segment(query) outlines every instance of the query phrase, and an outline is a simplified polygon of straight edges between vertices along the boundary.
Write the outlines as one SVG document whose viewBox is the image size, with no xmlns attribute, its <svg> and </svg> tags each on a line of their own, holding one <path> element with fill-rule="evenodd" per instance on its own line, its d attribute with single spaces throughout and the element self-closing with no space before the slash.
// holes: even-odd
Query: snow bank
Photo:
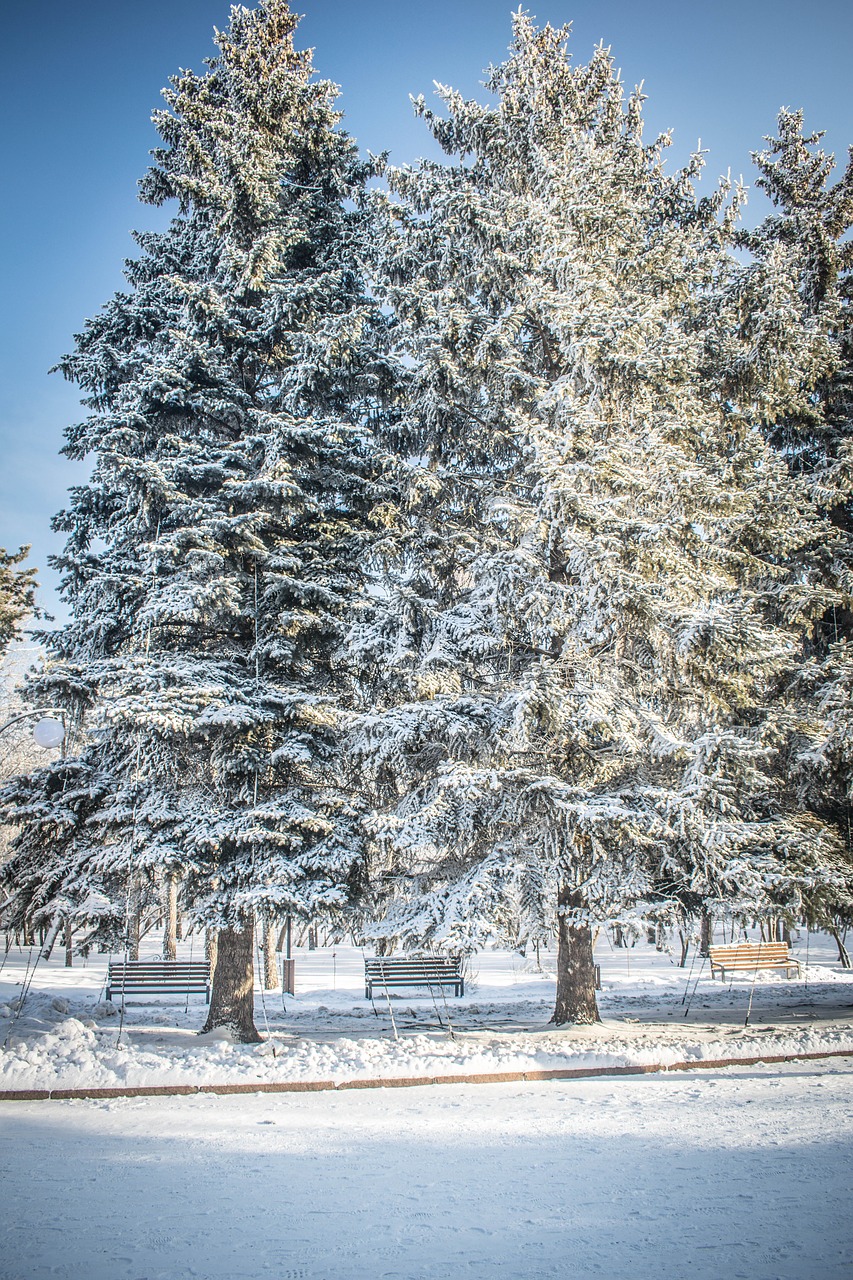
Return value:
<svg viewBox="0 0 853 1280">
<path fill-rule="evenodd" d="M 581 1034 L 573 1030 L 495 1035 L 482 1032 L 455 1034 L 414 1034 L 397 1040 L 377 1037 L 340 1038 L 330 1043 L 274 1035 L 259 1046 L 246 1046 L 206 1037 L 187 1037 L 184 1043 L 144 1048 L 127 1036 L 76 1017 L 65 1017 L 37 1038 L 12 1037 L 0 1057 L 0 1090 L 100 1088 L 230 1084 L 263 1085 L 290 1082 L 335 1082 L 488 1075 L 642 1067 L 826 1053 L 853 1052 L 853 1028 L 760 1029 L 716 1037 L 661 1029 L 628 1035 L 615 1026 Z"/>
<path fill-rule="evenodd" d="M 257 1047 L 234 1044 L 221 1033 L 201 1037 L 194 1032 L 205 1016 L 203 1002 L 166 999 L 127 1004 L 123 1021 L 116 1007 L 101 1000 L 101 971 L 49 968 L 39 974 L 40 987 L 29 989 L 22 1007 L 13 964 L 3 976 L 0 1010 L 0 1091 L 233 1085 L 250 1086 L 319 1082 L 343 1085 L 350 1082 L 661 1067 L 726 1060 L 853 1052 L 853 976 L 827 963 L 810 966 L 807 984 L 769 975 L 730 985 L 703 980 L 687 1004 L 684 973 L 652 949 L 625 958 L 623 971 L 611 957 L 601 1001 L 603 1025 L 555 1029 L 547 1024 L 554 992 L 551 977 L 505 955 L 483 957 L 466 999 L 441 1002 L 403 997 L 372 1006 L 360 996 L 360 954 L 339 947 L 335 953 L 304 958 L 303 989 L 297 999 L 258 995 L 257 1022 L 267 1039 Z M 754 1026 L 742 1025 L 751 998 Z"/>
</svg>

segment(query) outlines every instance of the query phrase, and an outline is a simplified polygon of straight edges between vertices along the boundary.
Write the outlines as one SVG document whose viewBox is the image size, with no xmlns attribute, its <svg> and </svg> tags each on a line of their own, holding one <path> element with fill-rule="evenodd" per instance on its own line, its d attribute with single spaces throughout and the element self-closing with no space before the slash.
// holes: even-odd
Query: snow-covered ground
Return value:
<svg viewBox="0 0 853 1280">
<path fill-rule="evenodd" d="M 540 1280 L 594 1277 L 660 1280 L 661 1274 L 707 1280 L 847 1280 L 853 1273 L 849 1196 L 853 1167 L 853 1058 L 841 1058 L 700 1072 L 529 1083 L 464 1084 L 305 1093 L 0 1103 L 4 1188 L 0 1201 L 0 1280 L 261 1280 L 265 1275 L 287 1280 Z M 794 951 L 808 965 L 800 981 L 765 975 L 725 984 L 679 968 L 652 947 L 598 951 L 603 983 L 600 1027 L 555 1030 L 547 1024 L 554 995 L 550 964 L 495 951 L 478 957 L 462 1000 L 403 995 L 364 1001 L 361 953 L 346 947 L 297 954 L 297 997 L 257 992 L 257 1020 L 267 1044 L 253 1048 L 195 1035 L 206 1014 L 203 1000 L 172 997 L 128 1002 L 119 1040 L 120 1014 L 103 1003 L 104 958 L 64 969 L 61 956 L 26 972 L 28 956 L 12 949 L 0 974 L 0 1089 L 312 1080 L 337 1081 L 643 1063 L 853 1049 L 853 975 L 840 969 L 829 939 L 803 937 Z"/>
<path fill-rule="evenodd" d="M 853 1158 L 853 1093 L 846 1067 L 833 1063 L 537 1084 L 460 1085 L 329 1093 L 0 1104 L 5 1189 L 0 1199 L 2 1280 L 338 1280 L 618 1280 L 740 1280 L 849 1280 L 853 1255 L 849 1208 Z"/>
<path fill-rule="evenodd" d="M 829 938 L 801 938 L 794 950 L 805 966 L 800 981 L 775 974 L 741 975 L 734 982 L 711 981 L 707 965 L 681 970 L 667 954 L 645 944 L 618 950 L 599 945 L 601 1026 L 556 1029 L 548 1024 L 554 997 L 553 954 L 525 958 L 509 952 L 484 952 L 473 961 L 462 1000 L 423 990 L 364 999 L 362 953 L 350 946 L 296 952 L 297 995 L 256 991 L 256 1020 L 266 1042 L 259 1046 L 234 1045 L 219 1033 L 205 1038 L 196 1034 L 206 1015 L 202 996 L 127 999 L 124 1014 L 103 1000 L 107 958 L 97 956 L 66 970 L 62 953 L 33 967 L 36 955 L 11 949 L 0 977 L 0 1090 L 324 1081 L 340 1083 L 374 1078 L 427 1077 L 674 1063 L 712 1059 L 853 1050 L 853 972 L 841 970 Z M 193 941 L 182 944 L 188 957 Z"/>
</svg>

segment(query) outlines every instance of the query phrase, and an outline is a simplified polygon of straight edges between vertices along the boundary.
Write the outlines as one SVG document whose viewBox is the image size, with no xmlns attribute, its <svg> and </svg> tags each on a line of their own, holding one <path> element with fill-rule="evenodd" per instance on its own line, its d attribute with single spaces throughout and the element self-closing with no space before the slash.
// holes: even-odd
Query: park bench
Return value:
<svg viewBox="0 0 853 1280">
<path fill-rule="evenodd" d="M 784 969 L 787 977 L 792 969 L 800 976 L 800 963 L 791 956 L 786 943 L 761 942 L 757 943 L 742 942 L 737 944 L 721 946 L 710 946 L 709 951 L 712 979 L 719 970 L 723 981 L 727 972 Z"/>
<path fill-rule="evenodd" d="M 210 967 L 207 961 L 179 961 L 143 960 L 145 961 L 109 962 L 106 995 L 106 1000 L 111 1000 L 114 992 L 121 997 L 143 994 L 184 994 L 199 993 L 204 994 L 208 1004 L 210 999 Z"/>
<path fill-rule="evenodd" d="M 455 996 L 464 996 L 464 983 L 461 960 L 457 957 L 415 956 L 365 958 L 365 999 L 372 999 L 372 986 L 377 985 L 386 990 L 390 987 L 426 986 L 432 989 L 436 988 L 453 987 Z"/>
</svg>

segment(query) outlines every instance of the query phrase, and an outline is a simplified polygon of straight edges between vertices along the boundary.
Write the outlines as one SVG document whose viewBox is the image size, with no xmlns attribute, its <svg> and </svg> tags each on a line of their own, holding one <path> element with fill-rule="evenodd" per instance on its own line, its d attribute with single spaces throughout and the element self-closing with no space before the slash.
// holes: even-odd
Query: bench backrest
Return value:
<svg viewBox="0 0 853 1280">
<path fill-rule="evenodd" d="M 160 974 L 167 975 L 178 974 L 185 975 L 189 974 L 196 975 L 206 974 L 209 970 L 209 965 L 207 961 L 172 961 L 152 960 L 146 961 L 110 962 L 109 966 L 111 974 L 117 974 L 124 972 L 129 976 L 135 974 Z"/>
<path fill-rule="evenodd" d="M 457 957 L 410 957 L 387 957 L 365 958 L 365 974 L 371 978 L 396 977 L 420 975 L 439 977 L 457 977 L 461 971 L 461 960 Z"/>
<path fill-rule="evenodd" d="M 205 990 L 209 982 L 209 965 L 207 961 L 130 961 L 128 962 L 109 962 L 109 985 L 114 988 L 126 988 L 142 986 L 195 985 Z"/>
<path fill-rule="evenodd" d="M 788 943 L 764 942 L 755 943 L 749 942 L 743 942 L 738 944 L 714 946 L 709 947 L 710 958 L 715 962 L 730 962 L 740 960 L 787 960 L 789 956 Z"/>
</svg>

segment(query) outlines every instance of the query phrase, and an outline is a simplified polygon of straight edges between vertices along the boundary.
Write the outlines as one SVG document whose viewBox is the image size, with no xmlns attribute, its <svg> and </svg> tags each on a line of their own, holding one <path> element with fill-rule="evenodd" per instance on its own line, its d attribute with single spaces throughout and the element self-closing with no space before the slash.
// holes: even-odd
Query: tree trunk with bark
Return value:
<svg viewBox="0 0 853 1280">
<path fill-rule="evenodd" d="M 254 969 L 253 965 L 254 921 L 250 918 L 236 927 L 218 930 L 217 951 L 208 1017 L 202 1031 L 209 1032 L 220 1027 L 230 1029 L 240 1043 L 259 1043 L 262 1039 L 254 1025 Z"/>
<path fill-rule="evenodd" d="M 209 980 L 212 987 L 215 970 L 217 956 L 218 942 L 218 935 L 216 929 L 208 928 L 205 932 L 205 954 L 209 969 Z"/>
<path fill-rule="evenodd" d="M 133 877 L 128 893 L 126 943 L 127 959 L 131 961 L 138 961 L 141 932 L 142 893 L 138 877 Z"/>
<path fill-rule="evenodd" d="M 279 985 L 279 980 L 275 949 L 276 935 L 275 923 L 271 916 L 262 916 L 263 938 L 264 973 L 264 990 L 277 990 Z"/>
<path fill-rule="evenodd" d="M 73 967 L 73 929 L 70 917 L 65 924 L 65 967 Z"/>
<path fill-rule="evenodd" d="M 165 923 L 163 939 L 163 960 L 177 960 L 178 881 L 177 876 L 173 871 L 167 871 L 165 876 L 164 893 L 164 907 Z"/>
<path fill-rule="evenodd" d="M 703 957 L 709 956 L 709 949 L 713 942 L 713 923 L 710 914 L 706 912 L 702 912 L 700 926 L 700 937 L 699 954 Z"/>
<path fill-rule="evenodd" d="M 591 929 L 587 920 L 573 920 L 566 912 L 582 910 L 585 905 L 581 894 L 564 887 L 558 893 L 557 985 L 555 1010 L 551 1021 L 558 1025 L 567 1023 L 588 1024 L 600 1021 L 595 992 L 595 970 Z"/>
</svg>

